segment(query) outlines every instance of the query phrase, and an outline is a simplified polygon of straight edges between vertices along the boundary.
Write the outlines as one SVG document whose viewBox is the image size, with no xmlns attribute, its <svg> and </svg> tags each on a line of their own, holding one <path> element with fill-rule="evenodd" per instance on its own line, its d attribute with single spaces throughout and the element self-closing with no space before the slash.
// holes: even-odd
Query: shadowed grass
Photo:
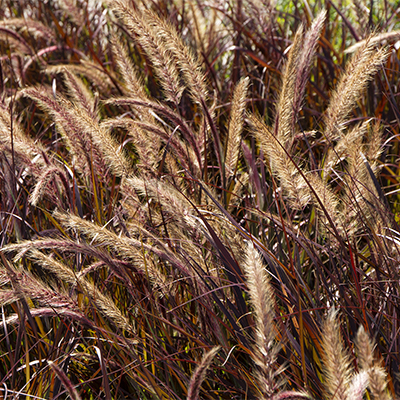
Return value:
<svg viewBox="0 0 400 400">
<path fill-rule="evenodd" d="M 330 398 L 341 399 L 389 399 L 399 397 L 396 376 L 400 363 L 398 352 L 399 244 L 398 134 L 400 114 L 398 106 L 399 59 L 396 42 L 400 28 L 395 4 L 377 1 L 372 8 L 358 0 L 344 10 L 333 4 L 239 0 L 235 2 L 123 1 L 110 2 L 22 0 L 5 2 L 0 11 L 0 216 L 1 228 L 0 303 L 2 307 L 0 390 L 17 396 L 45 398 L 236 399 Z"/>
</svg>

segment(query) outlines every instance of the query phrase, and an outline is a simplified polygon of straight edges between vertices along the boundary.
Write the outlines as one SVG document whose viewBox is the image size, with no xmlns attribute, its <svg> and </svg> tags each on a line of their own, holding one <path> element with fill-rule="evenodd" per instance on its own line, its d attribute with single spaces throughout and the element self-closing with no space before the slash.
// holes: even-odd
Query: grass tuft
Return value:
<svg viewBox="0 0 400 400">
<path fill-rule="evenodd" d="M 345 9 L 331 2 L 282 2 L 251 0 L 197 2 L 118 0 L 104 3 L 86 0 L 5 0 L 0 9 L 0 280 L 1 327 L 0 395 L 29 398 L 248 399 L 392 399 L 400 397 L 398 381 L 400 358 L 398 351 L 400 207 L 399 190 L 399 23 L 397 5 L 392 1 L 366 3 L 361 0 L 352 0 Z"/>
</svg>

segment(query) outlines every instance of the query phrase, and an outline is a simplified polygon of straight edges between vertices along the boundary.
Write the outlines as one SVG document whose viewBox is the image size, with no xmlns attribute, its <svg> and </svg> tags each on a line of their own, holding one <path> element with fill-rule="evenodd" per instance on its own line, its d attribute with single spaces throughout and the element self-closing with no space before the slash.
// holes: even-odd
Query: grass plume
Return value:
<svg viewBox="0 0 400 400">
<path fill-rule="evenodd" d="M 1 330 L 0 389 L 5 397 L 57 398 L 222 399 L 390 399 L 399 397 L 396 379 L 400 358 L 397 351 L 400 287 L 398 275 L 400 233 L 399 168 L 400 109 L 398 87 L 400 66 L 397 40 L 400 24 L 393 1 L 375 2 L 369 10 L 361 0 L 342 8 L 330 3 L 247 0 L 198 2 L 123 0 L 104 2 L 61 0 L 6 0 L 0 10 L 0 278 Z"/>
<path fill-rule="evenodd" d="M 249 242 L 246 253 L 246 259 L 244 265 L 249 293 L 255 316 L 255 342 L 253 352 L 253 359 L 258 368 L 257 377 L 259 388 L 264 398 L 271 398 L 277 390 L 279 386 L 277 379 L 279 372 L 274 371 L 279 349 L 275 342 L 274 309 L 273 290 L 270 284 L 265 267 L 258 252 L 252 243 Z"/>
</svg>

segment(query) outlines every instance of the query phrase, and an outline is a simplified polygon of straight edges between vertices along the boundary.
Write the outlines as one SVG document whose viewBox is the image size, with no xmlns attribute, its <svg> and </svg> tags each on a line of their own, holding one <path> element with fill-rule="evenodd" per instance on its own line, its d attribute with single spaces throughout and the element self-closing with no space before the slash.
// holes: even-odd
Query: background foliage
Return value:
<svg viewBox="0 0 400 400">
<path fill-rule="evenodd" d="M 350 398 L 356 384 L 365 391 L 367 379 L 359 371 L 369 371 L 368 396 L 398 396 L 399 350 L 399 170 L 399 11 L 395 2 L 315 2 L 239 0 L 123 2 L 11 0 L 0 3 L 0 164 L 1 282 L 0 392 L 20 398 L 197 398 L 245 399 L 301 396 L 303 389 L 313 398 Z M 353 342 L 361 325 L 377 346 L 361 335 L 358 340 L 375 358 L 367 362 Z M 299 81 L 293 81 L 303 56 L 309 63 Z M 372 388 L 373 369 L 385 383 L 381 389 Z M 328 357 L 343 347 L 343 360 Z M 365 41 L 372 32 L 379 35 L 372 45 Z M 328 348 L 327 339 L 337 339 L 336 348 Z M 355 43 L 361 43 L 361 51 L 348 51 Z M 327 19 L 316 17 L 323 8 Z M 340 312 L 327 314 L 333 306 Z"/>
</svg>

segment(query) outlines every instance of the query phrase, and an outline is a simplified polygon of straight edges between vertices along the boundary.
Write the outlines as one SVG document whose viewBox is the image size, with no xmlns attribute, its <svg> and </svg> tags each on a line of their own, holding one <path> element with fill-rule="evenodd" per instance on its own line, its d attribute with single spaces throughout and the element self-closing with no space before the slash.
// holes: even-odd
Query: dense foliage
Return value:
<svg viewBox="0 0 400 400">
<path fill-rule="evenodd" d="M 0 9 L 0 248 L 0 302 L 2 306 L 0 345 L 0 395 L 18 398 L 129 399 L 270 399 L 307 397 L 333 399 L 393 399 L 400 394 L 396 378 L 400 366 L 399 193 L 399 74 L 400 12 L 395 2 L 284 1 L 236 0 L 185 1 L 95 0 L 4 0 Z"/>
</svg>

